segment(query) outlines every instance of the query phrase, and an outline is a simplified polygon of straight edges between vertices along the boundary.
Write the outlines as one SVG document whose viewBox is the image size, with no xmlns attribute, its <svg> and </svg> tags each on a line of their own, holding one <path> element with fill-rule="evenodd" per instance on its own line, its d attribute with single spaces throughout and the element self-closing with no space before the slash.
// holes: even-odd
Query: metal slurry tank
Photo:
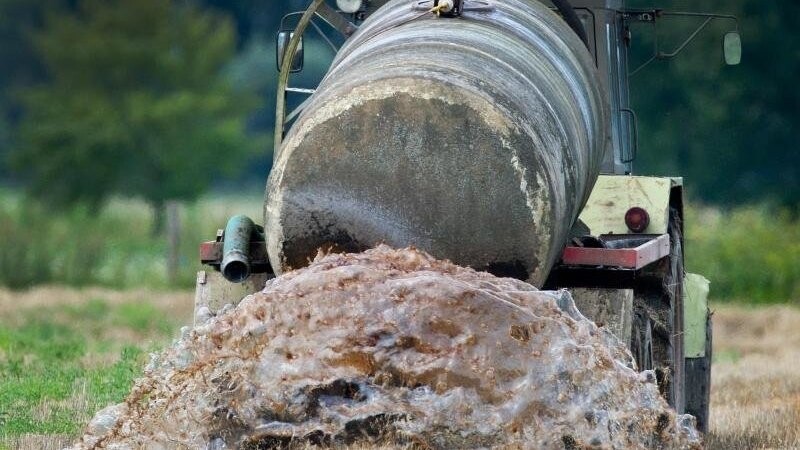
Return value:
<svg viewBox="0 0 800 450">
<path fill-rule="evenodd" d="M 418 1 L 394 0 L 372 15 L 340 51 L 327 75 L 283 142 L 268 182 L 265 210 L 266 238 L 272 267 L 279 273 L 306 265 L 319 248 L 358 252 L 382 242 L 397 247 L 414 246 L 461 265 L 528 280 L 539 287 L 545 280 L 594 185 L 609 140 L 608 105 L 593 59 L 577 36 L 554 12 L 535 0 L 505 0 L 474 11 L 467 10 L 457 20 L 421 14 Z"/>
</svg>

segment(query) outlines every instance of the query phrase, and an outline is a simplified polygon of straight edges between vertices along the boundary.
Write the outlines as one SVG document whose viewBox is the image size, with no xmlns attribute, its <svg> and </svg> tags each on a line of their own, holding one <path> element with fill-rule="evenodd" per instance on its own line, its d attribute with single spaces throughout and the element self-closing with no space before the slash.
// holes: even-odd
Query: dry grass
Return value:
<svg viewBox="0 0 800 450">
<path fill-rule="evenodd" d="M 800 310 L 788 307 L 760 307 L 756 308 L 721 306 L 715 312 L 715 364 L 713 369 L 712 418 L 708 447 L 714 449 L 800 448 Z M 135 303 L 156 310 L 177 326 L 190 320 L 193 296 L 187 292 L 166 293 L 146 290 L 121 292 L 101 289 L 85 289 L 81 290 L 47 287 L 20 293 L 0 290 L 0 327 L 18 327 L 32 311 L 45 311 L 49 314 L 68 314 L 69 309 L 84 306 L 89 300 L 101 298 L 111 307 Z M 62 399 L 42 402 L 33 412 L 35 417 L 44 419 L 53 407 L 70 409 L 82 421 L 91 416 L 93 402 L 87 396 L 85 385 L 77 384 L 73 389 L 72 395 Z M 0 439 L 0 447 L 27 449 L 60 449 L 75 437 L 62 434 L 23 434 Z M 101 325 L 97 327 L 99 340 L 115 340 L 115 347 L 145 341 L 147 329 L 128 328 L 112 331 Z M 82 357 L 81 363 L 87 367 L 108 365 L 117 356 L 113 351 L 98 355 L 94 351 Z M 81 327 L 89 327 L 88 319 Z M 170 339 L 166 334 L 158 339 Z"/>
<path fill-rule="evenodd" d="M 141 302 L 158 309 L 171 317 L 175 317 L 184 320 L 190 320 L 193 307 L 193 293 L 184 291 L 168 292 L 144 289 L 122 291 L 98 288 L 77 289 L 51 286 L 34 288 L 26 291 L 13 291 L 0 289 L 0 316 L 4 325 L 8 325 L 10 320 L 23 318 L 23 311 L 57 307 L 74 307 L 84 305 L 87 300 L 101 298 L 110 306 L 118 305 L 133 302 Z"/>
<path fill-rule="evenodd" d="M 712 395 L 711 430 L 707 447 L 717 449 L 753 449 L 766 448 L 795 449 L 800 448 L 800 310 L 786 307 L 752 308 L 727 306 L 717 310 L 715 316 L 715 364 L 712 369 Z"/>
</svg>

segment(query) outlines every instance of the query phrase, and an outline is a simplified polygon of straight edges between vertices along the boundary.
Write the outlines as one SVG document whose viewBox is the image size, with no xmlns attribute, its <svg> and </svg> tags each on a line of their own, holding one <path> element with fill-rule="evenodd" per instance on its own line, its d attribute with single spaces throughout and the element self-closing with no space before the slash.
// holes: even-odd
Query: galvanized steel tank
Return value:
<svg viewBox="0 0 800 450">
<path fill-rule="evenodd" d="M 595 182 L 608 142 L 608 103 L 591 56 L 574 32 L 553 12 L 535 0 L 490 1 L 489 8 L 468 9 L 486 3 L 468 0 L 462 18 L 420 17 L 419 1 L 393 0 L 371 16 L 342 49 L 310 103 L 284 140 L 268 182 L 265 212 L 266 235 L 271 263 L 278 273 L 305 265 L 321 248 L 358 252 L 382 242 L 396 247 L 413 246 L 461 265 L 527 280 L 541 286 L 557 258 Z"/>
</svg>

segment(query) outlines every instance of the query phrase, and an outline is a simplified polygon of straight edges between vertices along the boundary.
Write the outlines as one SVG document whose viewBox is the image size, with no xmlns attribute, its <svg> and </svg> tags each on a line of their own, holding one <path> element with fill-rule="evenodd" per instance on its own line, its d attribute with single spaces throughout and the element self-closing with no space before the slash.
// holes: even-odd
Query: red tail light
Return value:
<svg viewBox="0 0 800 450">
<path fill-rule="evenodd" d="M 634 207 L 629 209 L 625 215 L 625 222 L 628 228 L 634 233 L 642 233 L 647 229 L 650 223 L 650 217 L 646 210 L 640 207 Z"/>
</svg>

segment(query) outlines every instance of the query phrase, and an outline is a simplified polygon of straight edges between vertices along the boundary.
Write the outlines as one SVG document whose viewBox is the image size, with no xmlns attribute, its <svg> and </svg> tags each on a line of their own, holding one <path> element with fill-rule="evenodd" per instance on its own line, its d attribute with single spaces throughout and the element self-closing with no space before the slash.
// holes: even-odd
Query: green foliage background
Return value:
<svg viewBox="0 0 800 450">
<path fill-rule="evenodd" d="M 118 192 L 157 197 L 192 197 L 212 183 L 232 187 L 262 183 L 270 164 L 268 137 L 272 130 L 275 82 L 273 37 L 285 13 L 303 8 L 308 1 L 204 0 L 188 1 L 0 0 L 0 139 L 0 159 L 7 163 L 9 153 L 16 153 L 17 166 L 0 163 L 0 174 L 45 196 L 90 198 Z M 717 20 L 675 60 L 656 62 L 631 79 L 633 105 L 640 116 L 641 152 L 635 167 L 638 174 L 684 175 L 692 197 L 711 204 L 730 206 L 766 201 L 797 212 L 800 201 L 800 158 L 794 133 L 800 121 L 800 100 L 794 79 L 800 71 L 800 3 L 751 0 L 710 0 L 702 3 L 686 0 L 628 0 L 628 7 L 737 14 L 744 43 L 744 63 L 736 68 L 722 65 L 721 36 L 733 26 Z M 676 47 L 700 22 L 689 19 L 662 19 L 656 31 L 645 25 L 633 26 L 632 67 L 651 56 L 653 37 L 657 34 L 664 50 Z M 91 170 L 75 184 L 89 186 L 96 182 L 100 188 L 54 193 L 39 179 L 50 178 L 54 169 L 31 167 L 53 157 L 53 148 L 65 148 L 69 159 L 105 170 Z M 306 70 L 295 84 L 313 88 L 333 55 L 316 40 L 310 39 Z M 161 171 L 128 164 L 129 155 L 142 153 L 145 161 L 155 161 Z M 115 151 L 97 151 L 109 142 L 122 142 Z M 122 181 L 130 173 L 147 173 L 147 177 Z M 77 137 L 73 142 L 63 143 L 64 135 Z M 54 129 L 40 130 L 44 123 L 52 123 Z M 236 132 L 246 126 L 246 140 Z M 175 177 L 176 172 L 203 175 Z M 214 166 L 204 156 L 214 154 Z M 164 188 L 152 190 L 152 180 Z"/>
<path fill-rule="evenodd" d="M 154 236 L 151 232 L 156 218 L 147 204 L 140 200 L 114 198 L 96 212 L 86 207 L 76 207 L 56 213 L 41 205 L 27 201 L 21 194 L 11 191 L 0 191 L 0 227 L 5 235 L 0 247 L 0 285 L 15 289 L 22 289 L 36 285 L 59 284 L 74 286 L 96 285 L 122 289 L 141 287 L 168 289 L 193 287 L 198 263 L 197 249 L 200 242 L 213 238 L 217 229 L 232 215 L 243 213 L 255 218 L 261 215 L 261 200 L 259 195 L 217 197 L 212 200 L 202 199 L 180 209 L 181 226 L 179 248 L 180 255 L 178 279 L 174 281 L 167 278 L 167 240 L 163 235 Z"/>
<path fill-rule="evenodd" d="M 244 123 L 251 103 L 222 76 L 222 69 L 234 57 L 235 45 L 234 27 L 230 19 L 194 7 L 162 0 L 83 0 L 72 13 L 49 11 L 40 30 L 32 34 L 33 47 L 47 74 L 47 82 L 25 89 L 19 97 L 25 113 L 19 125 L 19 139 L 11 154 L 11 167 L 34 196 L 53 205 L 84 203 L 95 209 L 107 198 L 115 194 L 139 195 L 157 207 L 170 199 L 194 200 L 208 185 L 207 180 L 241 165 L 258 138 L 245 135 Z"/>
<path fill-rule="evenodd" d="M 631 6 L 646 7 L 655 3 L 660 8 L 676 11 L 716 12 L 738 16 L 743 43 L 743 63 L 735 68 L 722 64 L 722 34 L 735 28 L 730 22 L 716 21 L 675 59 L 653 64 L 631 79 L 633 103 L 641 118 L 641 148 L 637 171 L 643 173 L 677 174 L 686 177 L 691 196 L 707 203 L 729 206 L 767 201 L 789 209 L 796 214 L 800 205 L 800 156 L 796 135 L 800 120 L 800 93 L 796 88 L 796 79 L 800 71 L 800 3 L 792 1 L 726 0 L 691 1 L 683 0 L 664 0 L 656 2 L 630 1 Z M 633 67 L 646 60 L 652 54 L 653 38 L 657 33 L 663 50 L 673 50 L 703 19 L 680 19 L 668 18 L 659 23 L 657 32 L 645 25 L 635 26 L 632 48 Z"/>
</svg>

